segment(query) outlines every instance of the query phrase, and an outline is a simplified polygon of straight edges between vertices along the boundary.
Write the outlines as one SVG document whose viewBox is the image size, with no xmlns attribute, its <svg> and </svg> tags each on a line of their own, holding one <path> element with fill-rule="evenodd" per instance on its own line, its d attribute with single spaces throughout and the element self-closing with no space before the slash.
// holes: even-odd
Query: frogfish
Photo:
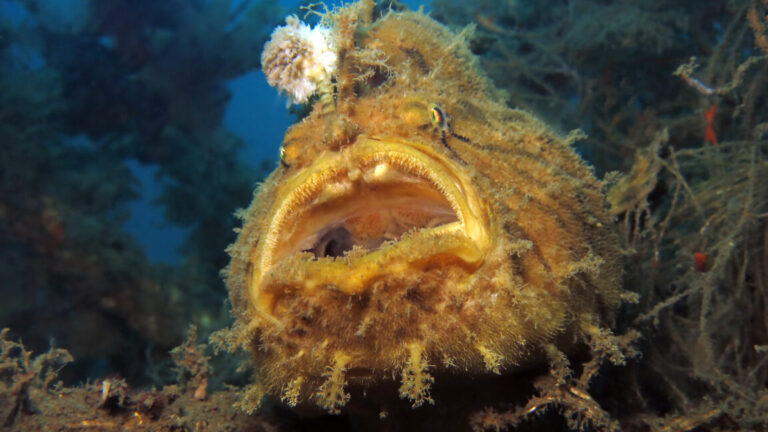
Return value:
<svg viewBox="0 0 768 432">
<path fill-rule="evenodd" d="M 483 72 L 468 43 L 472 28 L 456 33 L 421 12 L 377 10 L 371 0 L 328 11 L 314 29 L 292 16 L 274 32 L 262 55 L 262 65 L 269 82 L 309 112 L 284 135 L 280 165 L 259 187 L 249 208 L 238 212 L 242 222 L 236 242 L 228 249 L 232 259 L 224 273 L 235 317 L 228 340 L 250 352 L 256 374 L 251 396 L 272 395 L 289 405 L 306 404 L 337 413 L 348 403 L 352 388 L 374 388 L 388 381 L 390 390 L 417 407 L 434 401 L 432 387 L 443 371 L 455 375 L 503 374 L 542 360 L 546 347 L 567 348 L 610 324 L 622 299 L 620 251 L 600 182 L 571 147 L 578 134 L 563 135 L 525 111 L 508 107 L 504 96 Z"/>
</svg>

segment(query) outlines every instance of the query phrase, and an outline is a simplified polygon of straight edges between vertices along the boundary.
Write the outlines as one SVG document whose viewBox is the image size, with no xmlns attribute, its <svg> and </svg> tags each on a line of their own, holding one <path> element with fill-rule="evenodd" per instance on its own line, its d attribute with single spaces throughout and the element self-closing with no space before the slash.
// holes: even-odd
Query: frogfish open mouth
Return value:
<svg viewBox="0 0 768 432">
<path fill-rule="evenodd" d="M 268 79 L 296 102 L 307 103 L 312 111 L 286 133 L 281 166 L 261 185 L 250 207 L 240 213 L 244 223 L 231 250 L 232 262 L 225 272 L 236 319 L 231 335 L 233 343 L 251 350 L 256 370 L 256 394 L 272 393 L 288 404 L 311 403 L 336 413 L 349 401 L 351 386 L 369 386 L 396 380 L 400 395 L 415 406 L 433 402 L 430 391 L 436 372 L 451 371 L 457 374 L 501 373 L 540 360 L 545 347 L 575 344 L 597 328 L 609 324 L 621 300 L 619 251 L 599 183 L 570 146 L 571 139 L 562 137 L 526 112 L 506 107 L 504 97 L 482 73 L 468 47 L 468 30 L 457 35 L 420 12 L 378 12 L 368 0 L 327 13 L 315 30 L 293 18 L 276 30 L 261 59 Z"/>
</svg>

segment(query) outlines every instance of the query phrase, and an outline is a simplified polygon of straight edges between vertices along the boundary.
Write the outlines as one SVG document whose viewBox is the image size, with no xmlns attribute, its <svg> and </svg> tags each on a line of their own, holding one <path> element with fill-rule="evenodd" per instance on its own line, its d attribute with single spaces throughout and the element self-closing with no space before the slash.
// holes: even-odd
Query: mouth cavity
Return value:
<svg viewBox="0 0 768 432">
<path fill-rule="evenodd" d="M 271 286 L 301 285 L 305 290 L 317 286 L 332 286 L 349 294 L 364 289 L 368 280 L 383 273 L 401 271 L 413 262 L 436 256 L 450 256 L 470 265 L 479 265 L 488 246 L 487 224 L 482 205 L 467 174 L 454 162 L 427 146 L 361 137 L 355 144 L 337 153 L 322 154 L 314 163 L 280 185 L 276 195 L 282 198 L 268 218 L 267 235 L 256 262 L 253 284 L 254 294 L 269 304 L 272 295 L 265 292 Z M 280 265 L 279 276 L 269 270 Z M 266 280 L 280 277 L 280 283 L 271 283 Z"/>
<path fill-rule="evenodd" d="M 306 209 L 300 217 L 301 225 L 296 227 L 294 234 L 286 243 L 294 246 L 287 248 L 289 254 L 299 250 L 313 254 L 315 258 L 340 257 L 354 248 L 368 252 L 378 250 L 383 244 L 398 241 L 405 233 L 434 228 L 459 221 L 458 216 L 448 200 L 427 181 L 392 168 L 385 163 L 380 163 L 373 167 L 364 167 L 362 179 L 351 181 L 348 176 L 340 180 L 343 184 L 331 185 L 330 190 L 344 190 L 340 196 L 328 197 L 322 202 L 315 202 Z M 336 195 L 331 192 L 326 195 Z"/>
</svg>

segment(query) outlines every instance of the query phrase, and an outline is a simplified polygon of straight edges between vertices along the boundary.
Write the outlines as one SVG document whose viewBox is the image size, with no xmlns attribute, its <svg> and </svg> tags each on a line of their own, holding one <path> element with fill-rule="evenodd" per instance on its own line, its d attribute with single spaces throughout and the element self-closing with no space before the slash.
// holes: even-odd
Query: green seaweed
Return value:
<svg viewBox="0 0 768 432">
<path fill-rule="evenodd" d="M 15 423 L 18 417 L 24 413 L 30 413 L 36 411 L 34 399 L 40 398 L 40 393 L 46 393 L 59 373 L 66 365 L 74 360 L 72 356 L 67 350 L 51 346 L 48 352 L 32 357 L 32 352 L 27 350 L 21 342 L 15 342 L 7 339 L 10 330 L 6 328 L 0 331 L 0 398 L 4 401 L 0 406 L 0 419 L 4 427 L 10 427 Z M 61 387 L 61 383 L 57 383 L 56 387 Z"/>
</svg>

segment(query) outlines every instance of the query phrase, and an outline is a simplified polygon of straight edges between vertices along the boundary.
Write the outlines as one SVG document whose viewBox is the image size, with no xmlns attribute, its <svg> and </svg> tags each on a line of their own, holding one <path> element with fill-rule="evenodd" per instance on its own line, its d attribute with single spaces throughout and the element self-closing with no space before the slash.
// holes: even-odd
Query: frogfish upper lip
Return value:
<svg viewBox="0 0 768 432">
<path fill-rule="evenodd" d="M 429 145 L 387 138 L 360 136 L 355 143 L 336 152 L 322 154 L 311 164 L 277 186 L 275 204 L 266 216 L 263 239 L 252 257 L 253 269 L 250 284 L 250 294 L 261 313 L 271 313 L 281 291 L 329 288 L 350 294 L 363 292 L 373 279 L 398 274 L 413 267 L 457 264 L 469 267 L 480 267 L 490 244 L 488 212 L 466 169 Z"/>
</svg>

